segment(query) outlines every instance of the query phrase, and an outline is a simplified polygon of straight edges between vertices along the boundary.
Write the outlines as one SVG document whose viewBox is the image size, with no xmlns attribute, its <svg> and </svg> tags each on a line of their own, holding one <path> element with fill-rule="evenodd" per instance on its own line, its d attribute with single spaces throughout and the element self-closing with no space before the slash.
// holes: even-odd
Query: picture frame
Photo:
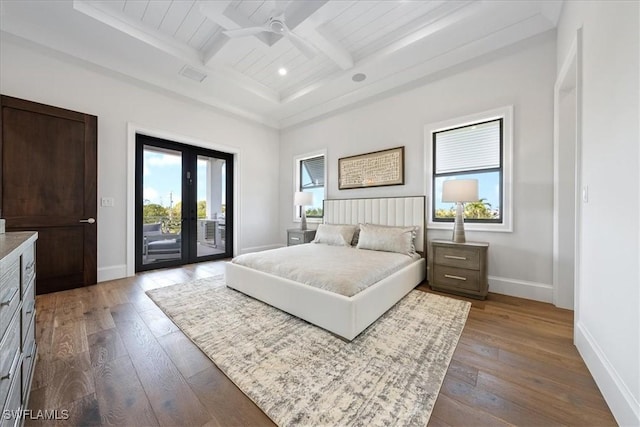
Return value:
<svg viewBox="0 0 640 427">
<path fill-rule="evenodd" d="M 339 190 L 373 187 L 399 185 L 404 185 L 404 146 L 397 147 L 338 159 L 338 176 Z"/>
</svg>

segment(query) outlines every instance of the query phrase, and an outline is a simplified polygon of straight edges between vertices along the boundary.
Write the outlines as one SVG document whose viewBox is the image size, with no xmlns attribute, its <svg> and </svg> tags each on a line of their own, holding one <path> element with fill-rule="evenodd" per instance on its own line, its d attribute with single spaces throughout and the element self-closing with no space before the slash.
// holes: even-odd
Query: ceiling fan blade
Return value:
<svg viewBox="0 0 640 427">
<path fill-rule="evenodd" d="M 316 48 L 309 42 L 296 34 L 292 32 L 285 26 L 284 36 L 288 38 L 297 50 L 298 49 L 301 53 L 303 53 L 307 58 L 311 59 L 315 57 L 318 52 Z"/>
<path fill-rule="evenodd" d="M 258 34 L 262 32 L 270 32 L 269 28 L 263 27 L 250 27 L 246 28 L 242 28 L 222 31 L 223 33 L 229 37 L 234 38 L 244 37 L 253 35 Z"/>
</svg>

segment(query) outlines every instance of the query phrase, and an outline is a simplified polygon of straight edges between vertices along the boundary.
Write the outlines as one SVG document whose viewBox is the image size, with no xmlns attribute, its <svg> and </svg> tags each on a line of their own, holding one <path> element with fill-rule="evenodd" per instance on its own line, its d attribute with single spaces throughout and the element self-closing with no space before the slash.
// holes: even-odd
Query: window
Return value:
<svg viewBox="0 0 640 427">
<path fill-rule="evenodd" d="M 325 161 L 325 152 L 321 151 L 301 156 L 295 158 L 294 166 L 296 171 L 295 176 L 295 186 L 294 191 L 301 191 L 313 193 L 313 205 L 305 207 L 307 220 L 310 222 L 320 222 L 323 216 L 323 203 L 326 194 L 325 185 L 326 168 Z M 299 221 L 301 217 L 301 207 L 295 206 L 294 220 Z"/>
<path fill-rule="evenodd" d="M 453 179 L 478 179 L 479 201 L 465 204 L 465 222 L 468 230 L 511 231 L 511 128 L 512 107 L 507 107 L 498 110 L 427 126 L 425 136 L 428 150 L 430 171 L 427 177 L 431 189 L 430 228 L 449 228 L 455 217 L 455 203 L 442 203 L 442 188 L 445 181 Z"/>
</svg>

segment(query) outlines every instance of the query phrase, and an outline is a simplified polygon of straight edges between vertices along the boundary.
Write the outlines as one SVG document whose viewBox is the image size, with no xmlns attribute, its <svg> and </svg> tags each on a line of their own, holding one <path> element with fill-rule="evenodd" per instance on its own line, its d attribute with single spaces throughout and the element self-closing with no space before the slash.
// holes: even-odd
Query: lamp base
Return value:
<svg viewBox="0 0 640 427">
<path fill-rule="evenodd" d="M 456 202 L 456 215 L 454 225 L 452 241 L 456 243 L 465 243 L 466 241 L 464 227 L 464 208 L 462 202 Z"/>
<path fill-rule="evenodd" d="M 307 230 L 307 226 L 306 213 L 303 205 L 302 209 L 302 213 L 301 220 L 300 230 L 304 231 Z"/>
</svg>

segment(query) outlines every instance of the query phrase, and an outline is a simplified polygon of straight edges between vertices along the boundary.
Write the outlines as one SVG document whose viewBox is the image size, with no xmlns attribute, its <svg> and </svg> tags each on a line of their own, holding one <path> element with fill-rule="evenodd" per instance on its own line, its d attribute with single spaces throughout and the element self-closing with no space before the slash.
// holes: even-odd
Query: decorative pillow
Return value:
<svg viewBox="0 0 640 427">
<path fill-rule="evenodd" d="M 322 243 L 337 246 L 350 246 L 357 226 L 353 225 L 343 225 L 323 224 L 319 224 L 313 243 Z"/>
<path fill-rule="evenodd" d="M 360 229 L 361 224 L 359 224 L 354 227 L 356 227 L 355 230 L 353 237 L 351 241 L 351 246 L 352 246 L 356 247 L 358 243 L 359 239 Z"/>
<path fill-rule="evenodd" d="M 395 226 L 388 226 L 369 224 L 360 224 L 360 233 L 357 248 L 381 251 L 395 252 L 412 256 L 415 252 L 415 241 L 416 227 L 412 226 L 403 227 Z"/>
</svg>

